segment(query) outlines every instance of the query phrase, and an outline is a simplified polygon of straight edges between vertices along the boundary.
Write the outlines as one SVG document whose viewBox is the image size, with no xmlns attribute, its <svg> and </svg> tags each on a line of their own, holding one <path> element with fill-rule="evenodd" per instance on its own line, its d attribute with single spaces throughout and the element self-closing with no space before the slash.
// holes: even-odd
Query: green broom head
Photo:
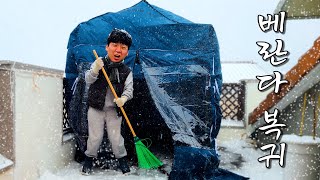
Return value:
<svg viewBox="0 0 320 180">
<path fill-rule="evenodd" d="M 149 150 L 141 141 L 138 137 L 134 137 L 135 144 L 138 161 L 138 164 L 139 168 L 148 169 L 154 169 L 159 167 L 163 165 L 163 163 L 149 151 Z"/>
</svg>

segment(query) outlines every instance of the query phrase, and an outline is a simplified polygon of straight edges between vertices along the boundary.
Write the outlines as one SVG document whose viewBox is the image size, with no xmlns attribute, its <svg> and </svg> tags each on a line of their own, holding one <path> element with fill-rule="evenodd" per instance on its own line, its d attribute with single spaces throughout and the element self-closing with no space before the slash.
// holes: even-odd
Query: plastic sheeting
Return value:
<svg viewBox="0 0 320 180">
<path fill-rule="evenodd" d="M 197 51 L 193 49 L 187 49 L 189 50 L 173 51 L 147 50 L 141 51 L 139 55 L 143 70 L 143 73 L 147 83 L 154 102 L 157 108 L 173 135 L 173 140 L 186 145 L 196 147 L 211 147 L 210 140 L 210 128 L 213 124 L 212 117 L 212 107 L 211 98 L 212 92 L 210 88 L 211 82 L 211 77 L 207 67 L 211 65 L 205 59 L 213 59 L 211 52 Z M 161 65 L 157 63 L 161 61 Z"/>
</svg>

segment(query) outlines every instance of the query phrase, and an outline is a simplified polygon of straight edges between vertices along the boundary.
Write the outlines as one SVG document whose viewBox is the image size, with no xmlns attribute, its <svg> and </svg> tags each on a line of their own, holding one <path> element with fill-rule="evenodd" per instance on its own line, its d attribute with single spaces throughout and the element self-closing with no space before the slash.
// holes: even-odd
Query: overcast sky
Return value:
<svg viewBox="0 0 320 180">
<path fill-rule="evenodd" d="M 30 0 L 26 1 L 18 0 L 8 0 L 0 2 L 0 60 L 9 60 L 22 62 L 57 69 L 64 70 L 67 50 L 66 48 L 70 33 L 79 23 L 108 12 L 115 12 L 131 6 L 139 2 L 141 0 L 119 0 L 115 1 L 107 0 L 72 0 L 56 1 Z M 259 48 L 256 44 L 257 41 L 265 41 L 270 43 L 274 47 L 276 46 L 275 39 L 281 38 L 285 44 L 285 50 L 290 51 L 289 62 L 282 67 L 284 70 L 290 68 L 297 60 L 302 55 L 311 47 L 313 43 L 320 35 L 320 20 L 287 20 L 286 25 L 286 34 L 281 34 L 270 31 L 265 33 L 260 30 L 257 21 L 257 15 L 262 15 L 273 14 L 279 0 L 196 0 L 150 0 L 147 2 L 162 8 L 184 17 L 196 23 L 201 23 L 212 24 L 216 31 L 220 45 L 220 53 L 222 61 L 255 61 L 262 65 L 270 65 L 270 63 L 263 61 L 260 55 L 258 54 Z"/>
</svg>

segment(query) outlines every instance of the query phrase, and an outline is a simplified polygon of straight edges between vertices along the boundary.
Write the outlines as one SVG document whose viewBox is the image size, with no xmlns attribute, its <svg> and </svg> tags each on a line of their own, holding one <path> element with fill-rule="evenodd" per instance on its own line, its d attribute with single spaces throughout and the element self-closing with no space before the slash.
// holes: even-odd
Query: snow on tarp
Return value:
<svg viewBox="0 0 320 180">
<path fill-rule="evenodd" d="M 145 1 L 142 1 L 131 7 L 115 13 L 107 13 L 80 24 L 76 27 L 70 35 L 65 73 L 67 82 L 66 93 L 67 106 L 70 106 L 68 114 L 70 118 L 70 124 L 75 134 L 80 151 L 84 151 L 86 147 L 87 129 L 87 105 L 86 100 L 88 87 L 85 86 L 84 73 L 95 59 L 92 53 L 93 49 L 97 50 L 99 56 L 106 56 L 105 48 L 107 36 L 113 28 L 124 29 L 130 33 L 133 38 L 133 43 L 125 60 L 126 64 L 133 70 L 134 84 L 134 98 L 128 102 L 125 108 L 134 127 L 139 137 L 157 133 L 158 137 L 152 140 L 155 145 L 156 141 L 165 137 L 165 130 L 169 130 L 174 148 L 174 160 L 172 170 L 170 174 L 170 179 L 180 179 L 184 177 L 188 179 L 195 179 L 200 178 L 213 179 L 226 177 L 238 179 L 242 177 L 218 168 L 219 161 L 216 151 L 215 139 L 220 129 L 221 115 L 219 104 L 222 80 L 218 41 L 213 26 L 206 24 L 195 24 L 170 12 L 149 4 Z M 186 168 L 186 162 L 190 165 Z M 170 146 L 168 143 L 163 146 Z"/>
</svg>

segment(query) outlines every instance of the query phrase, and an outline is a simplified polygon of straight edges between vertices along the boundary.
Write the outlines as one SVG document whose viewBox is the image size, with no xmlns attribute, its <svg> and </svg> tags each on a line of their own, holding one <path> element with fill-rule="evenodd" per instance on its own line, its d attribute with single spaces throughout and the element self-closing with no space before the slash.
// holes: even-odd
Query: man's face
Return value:
<svg viewBox="0 0 320 180">
<path fill-rule="evenodd" d="M 124 44 L 120 43 L 115 43 L 111 42 L 110 44 L 106 46 L 106 50 L 111 61 L 114 62 L 121 62 L 128 54 L 128 46 Z"/>
</svg>

